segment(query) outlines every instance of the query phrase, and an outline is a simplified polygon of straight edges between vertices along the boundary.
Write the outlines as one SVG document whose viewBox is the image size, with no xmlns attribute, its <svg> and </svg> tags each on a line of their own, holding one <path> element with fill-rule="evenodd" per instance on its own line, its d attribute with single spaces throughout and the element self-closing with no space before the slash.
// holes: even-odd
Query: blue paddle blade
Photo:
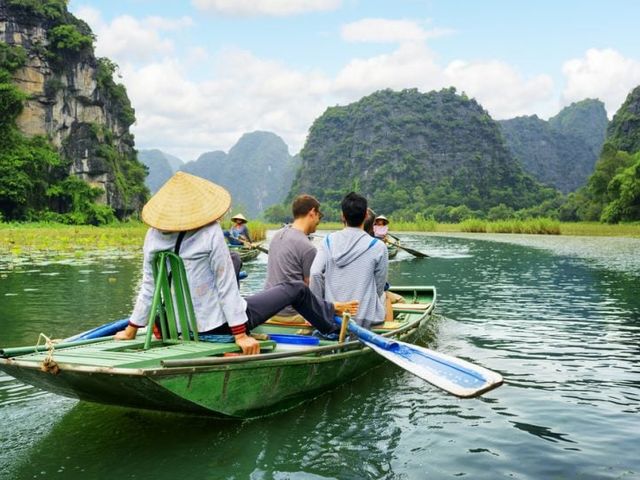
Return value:
<svg viewBox="0 0 640 480">
<path fill-rule="evenodd" d="M 413 374 L 446 391 L 462 398 L 468 398 L 476 396 L 497 387 L 503 383 L 503 379 L 500 374 L 455 357 L 444 354 L 419 346 L 398 341 L 394 341 L 392 345 L 388 350 L 366 340 L 362 340 L 365 344 L 384 357 Z"/>
<path fill-rule="evenodd" d="M 502 384 L 504 380 L 500 374 L 458 358 L 415 345 L 383 337 L 363 328 L 350 321 L 348 327 L 351 332 L 357 334 L 360 341 L 390 361 L 419 377 L 440 388 L 459 397 L 466 398 L 477 396 Z M 336 323 L 341 324 L 341 319 L 336 318 Z"/>
</svg>

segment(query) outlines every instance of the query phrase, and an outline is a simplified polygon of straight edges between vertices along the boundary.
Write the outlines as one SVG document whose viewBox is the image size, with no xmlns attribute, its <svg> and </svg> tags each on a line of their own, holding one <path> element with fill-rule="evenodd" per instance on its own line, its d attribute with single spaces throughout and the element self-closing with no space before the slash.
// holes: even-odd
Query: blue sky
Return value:
<svg viewBox="0 0 640 480">
<path fill-rule="evenodd" d="M 629 0 L 592 1 L 420 0 L 194 0 L 190 1 L 134 0 L 70 0 L 70 10 L 88 22 L 97 35 L 96 54 L 109 57 L 120 65 L 120 79 L 127 88 L 139 119 L 133 128 L 138 149 L 159 148 L 189 161 L 206 151 L 229 149 L 245 131 L 269 130 L 283 137 L 294 154 L 302 147 L 310 125 L 328 106 L 348 104 L 381 88 L 417 88 L 422 92 L 453 86 L 478 100 L 495 119 L 536 114 L 544 119 L 556 114 L 562 107 L 585 98 L 601 98 L 611 118 L 631 89 L 640 84 L 640 52 L 636 26 L 640 13 L 640 2 Z"/>
</svg>

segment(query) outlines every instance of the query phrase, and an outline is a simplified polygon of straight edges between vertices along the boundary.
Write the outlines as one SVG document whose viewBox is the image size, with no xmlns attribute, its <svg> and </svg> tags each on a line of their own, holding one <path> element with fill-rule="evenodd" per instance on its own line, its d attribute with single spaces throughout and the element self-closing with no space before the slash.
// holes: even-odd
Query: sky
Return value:
<svg viewBox="0 0 640 480">
<path fill-rule="evenodd" d="M 117 82 L 125 84 L 138 119 L 132 127 L 138 149 L 157 148 L 189 162 L 208 150 L 228 151 L 244 133 L 260 130 L 271 131 L 283 138 L 293 155 L 303 147 L 310 126 L 328 107 L 349 104 L 378 90 L 414 88 L 427 92 L 452 86 L 477 100 L 496 120 L 531 114 L 547 120 L 569 104 L 588 98 L 599 98 L 611 118 L 634 87 L 640 85 L 640 41 L 637 35 L 640 2 L 633 0 L 530 0 L 70 0 L 69 9 L 88 23 L 96 36 L 96 55 L 110 58 L 119 65 Z"/>
</svg>

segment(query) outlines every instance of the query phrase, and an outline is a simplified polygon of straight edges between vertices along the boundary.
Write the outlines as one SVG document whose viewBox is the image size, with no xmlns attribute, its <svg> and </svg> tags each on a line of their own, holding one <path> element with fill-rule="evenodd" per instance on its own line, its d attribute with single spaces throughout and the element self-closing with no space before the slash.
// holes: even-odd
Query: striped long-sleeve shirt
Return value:
<svg viewBox="0 0 640 480">
<path fill-rule="evenodd" d="M 328 235 L 322 243 L 312 265 L 310 275 L 310 288 L 315 295 L 328 301 L 341 301 L 358 300 L 360 303 L 358 312 L 354 319 L 358 324 L 366 326 L 384 322 L 385 315 L 384 298 L 384 287 L 387 279 L 388 259 L 387 249 L 384 243 L 370 236 L 360 228 L 347 227 L 342 230 Z"/>
</svg>

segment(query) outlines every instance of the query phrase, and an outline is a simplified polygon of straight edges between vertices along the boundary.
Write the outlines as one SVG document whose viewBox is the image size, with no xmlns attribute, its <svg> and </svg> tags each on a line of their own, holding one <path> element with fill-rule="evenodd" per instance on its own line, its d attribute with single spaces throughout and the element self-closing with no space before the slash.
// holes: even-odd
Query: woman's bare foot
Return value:
<svg viewBox="0 0 640 480">
<path fill-rule="evenodd" d="M 348 313 L 354 316 L 357 312 L 359 307 L 359 302 L 355 300 L 343 302 L 334 302 L 335 315 L 341 315 L 344 313 Z"/>
</svg>

